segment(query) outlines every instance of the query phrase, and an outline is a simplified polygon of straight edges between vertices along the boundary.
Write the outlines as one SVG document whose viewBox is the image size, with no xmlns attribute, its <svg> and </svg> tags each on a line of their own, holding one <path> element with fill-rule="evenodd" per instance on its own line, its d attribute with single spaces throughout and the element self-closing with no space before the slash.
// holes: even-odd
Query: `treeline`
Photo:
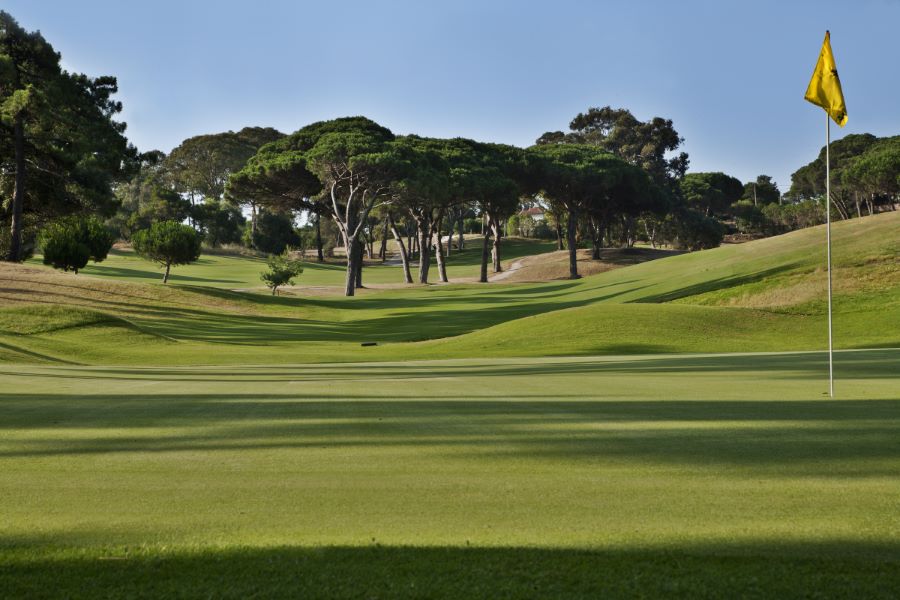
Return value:
<svg viewBox="0 0 900 600">
<path fill-rule="evenodd" d="M 288 135 L 271 128 L 255 127 L 186 139 L 168 155 L 158 151 L 139 153 L 125 138 L 115 77 L 92 78 L 62 70 L 59 56 L 39 33 L 24 31 L 9 14 L 0 11 L 0 190 L 3 200 L 0 252 L 7 260 L 21 261 L 41 242 L 47 264 L 78 271 L 88 260 L 103 260 L 114 238 L 132 241 L 134 249 L 166 268 L 196 259 L 202 242 L 209 248 L 232 244 L 277 256 L 289 247 L 313 251 L 317 260 L 325 260 L 337 246 L 346 254 L 346 295 L 363 285 L 364 257 L 385 259 L 390 239 L 399 257 L 403 281 L 413 283 L 411 264 L 418 263 L 417 281 L 429 283 L 433 261 L 440 281 L 447 281 L 447 255 L 466 246 L 465 234 L 481 234 L 481 282 L 501 269 L 502 239 L 511 229 L 555 237 L 559 248 L 569 251 L 570 276 L 578 277 L 576 249 L 589 246 L 597 259 L 603 246 L 629 247 L 639 242 L 695 250 L 717 246 L 727 233 L 770 235 L 824 221 L 824 153 L 792 175 L 792 188 L 784 196 L 768 175 L 746 184 L 724 173 L 687 173 L 689 160 L 671 120 L 658 117 L 642 122 L 626 109 L 592 108 L 574 117 L 566 131 L 547 131 L 528 149 L 461 138 L 440 139 L 398 134 L 362 116 L 312 123 Z M 900 192 L 900 137 L 880 139 L 867 135 L 850 135 L 831 145 L 834 217 L 849 218 L 895 208 Z M 522 208 L 542 207 L 542 225 L 523 227 Z"/>
</svg>

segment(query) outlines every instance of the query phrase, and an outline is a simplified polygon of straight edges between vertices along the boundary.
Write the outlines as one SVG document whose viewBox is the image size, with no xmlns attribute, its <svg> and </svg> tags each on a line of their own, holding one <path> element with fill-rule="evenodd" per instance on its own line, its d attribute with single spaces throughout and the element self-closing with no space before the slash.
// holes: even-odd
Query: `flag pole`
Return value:
<svg viewBox="0 0 900 600">
<path fill-rule="evenodd" d="M 828 296 L 828 343 L 829 365 L 829 394 L 832 399 L 834 395 L 833 356 L 832 309 L 832 272 L 831 249 L 831 229 L 830 208 L 831 204 L 830 187 L 830 116 L 826 110 L 826 230 L 827 252 Z"/>
</svg>

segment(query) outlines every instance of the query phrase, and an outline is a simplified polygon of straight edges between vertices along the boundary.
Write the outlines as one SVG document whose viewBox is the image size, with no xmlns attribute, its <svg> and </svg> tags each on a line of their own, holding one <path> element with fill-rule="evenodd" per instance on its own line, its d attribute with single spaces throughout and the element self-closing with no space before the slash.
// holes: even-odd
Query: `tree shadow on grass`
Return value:
<svg viewBox="0 0 900 600">
<path fill-rule="evenodd" d="M 20 539 L 12 552 L 3 552 L 0 585 L 6 598 L 112 598 L 135 597 L 186 598 L 456 598 L 464 599 L 497 598 L 895 598 L 900 585 L 900 543 L 864 543 L 852 540 L 799 543 L 772 542 L 686 545 L 660 549 L 586 549 L 381 546 L 374 540 L 371 546 L 351 547 L 342 546 L 215 549 L 187 551 L 77 550 L 35 553 L 32 545 Z"/>
<path fill-rule="evenodd" d="M 595 400 L 589 397 L 509 399 L 479 396 L 448 397 L 424 394 L 410 399 L 373 398 L 363 394 L 187 394 L 171 395 L 83 396 L 67 394 L 0 394 L 0 432 L 15 433 L 3 445 L 0 458 L 10 459 L 134 453 L 136 461 L 142 454 L 243 452 L 256 450 L 297 452 L 331 450 L 368 457 L 371 450 L 390 449 L 401 452 L 436 452 L 462 461 L 499 460 L 552 460 L 564 464 L 604 461 L 685 468 L 739 468 L 770 476 L 859 478 L 900 476 L 900 400 L 750 401 L 679 401 Z M 21 435 L 35 429 L 36 435 Z"/>
<path fill-rule="evenodd" d="M 232 380 L 243 383 L 271 383 L 279 380 L 344 382 L 472 377 L 505 377 L 611 375 L 634 375 L 712 373 L 733 373 L 737 376 L 761 373 L 769 380 L 795 380 L 818 377 L 827 367 L 827 352 L 798 352 L 792 353 L 660 355 L 585 358 L 499 359 L 485 359 L 479 362 L 430 361 L 316 364 L 296 366 L 204 367 L 81 367 L 71 370 L 41 371 L 40 377 L 66 379 L 126 380 L 151 378 L 165 381 L 192 382 Z M 894 348 L 873 349 L 835 352 L 835 373 L 839 378 L 866 379 L 900 378 L 900 349 Z M 651 351 L 656 347 L 645 345 L 618 345 L 608 349 L 626 354 L 636 350 Z M 0 375 L 16 375 L 23 371 L 16 367 L 11 371 L 0 370 Z M 516 390 L 511 396 L 529 397 L 529 393 Z M 398 391 L 388 388 L 386 393 L 393 397 Z"/>
<path fill-rule="evenodd" d="M 799 260 L 767 269 L 760 270 L 749 274 L 709 279 L 697 284 L 686 286 L 665 292 L 644 296 L 634 301 L 644 303 L 662 303 L 693 296 L 760 281 L 777 276 L 782 273 L 793 271 L 803 264 Z"/>
</svg>

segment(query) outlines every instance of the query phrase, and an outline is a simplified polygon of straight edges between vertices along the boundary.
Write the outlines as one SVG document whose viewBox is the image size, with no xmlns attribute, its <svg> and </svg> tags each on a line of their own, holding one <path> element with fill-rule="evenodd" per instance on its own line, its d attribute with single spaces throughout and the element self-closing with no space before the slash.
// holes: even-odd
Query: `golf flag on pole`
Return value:
<svg viewBox="0 0 900 600">
<path fill-rule="evenodd" d="M 843 127 L 847 121 L 847 113 L 841 85 L 830 43 L 830 32 L 826 31 L 825 37 L 817 63 L 805 95 L 806 100 L 823 108 L 839 126 Z"/>
<path fill-rule="evenodd" d="M 823 108 L 826 112 L 826 189 L 825 202 L 826 224 L 827 297 L 829 384 L 829 395 L 833 398 L 834 392 L 832 305 L 832 276 L 831 231 L 830 154 L 830 122 L 829 117 L 842 127 L 847 123 L 847 114 L 841 86 L 830 44 L 830 32 L 826 31 L 824 42 L 814 71 L 805 95 L 806 100 Z"/>
</svg>

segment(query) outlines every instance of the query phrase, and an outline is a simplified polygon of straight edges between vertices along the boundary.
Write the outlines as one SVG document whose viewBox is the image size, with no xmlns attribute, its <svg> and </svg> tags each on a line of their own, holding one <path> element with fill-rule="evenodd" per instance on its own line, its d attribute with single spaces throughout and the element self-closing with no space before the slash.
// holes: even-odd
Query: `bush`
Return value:
<svg viewBox="0 0 900 600">
<path fill-rule="evenodd" d="M 153 225 L 148 229 L 138 231 L 132 237 L 132 244 L 135 251 L 141 257 L 165 267 L 163 283 L 167 283 L 171 266 L 188 264 L 197 260 L 200 256 L 201 246 L 200 236 L 192 227 L 173 221 L 164 221 Z"/>
<path fill-rule="evenodd" d="M 713 248 L 720 245 L 725 235 L 725 227 L 716 219 L 690 209 L 685 209 L 679 213 L 675 221 L 676 247 L 687 249 L 692 251 Z"/>
<path fill-rule="evenodd" d="M 733 204 L 732 208 L 735 218 L 735 225 L 740 233 L 764 233 L 767 229 L 768 220 L 763 212 L 763 210 L 754 205 L 751 201 L 743 200 Z"/>
<path fill-rule="evenodd" d="M 556 238 L 556 232 L 547 222 L 545 218 L 544 220 L 536 221 L 531 236 L 537 239 L 547 240 Z"/>
<path fill-rule="evenodd" d="M 261 280 L 271 289 L 273 295 L 277 295 L 277 288 L 286 285 L 294 285 L 293 278 L 303 272 L 302 261 L 290 259 L 286 250 L 283 254 L 270 256 L 267 260 L 268 270 L 263 272 L 260 276 Z"/>
<path fill-rule="evenodd" d="M 72 216 L 61 219 L 44 228 L 38 238 L 43 254 L 43 263 L 65 271 L 73 271 L 77 274 L 89 261 L 100 262 L 106 258 L 114 242 L 113 236 L 100 220 L 95 217 Z"/>
</svg>

